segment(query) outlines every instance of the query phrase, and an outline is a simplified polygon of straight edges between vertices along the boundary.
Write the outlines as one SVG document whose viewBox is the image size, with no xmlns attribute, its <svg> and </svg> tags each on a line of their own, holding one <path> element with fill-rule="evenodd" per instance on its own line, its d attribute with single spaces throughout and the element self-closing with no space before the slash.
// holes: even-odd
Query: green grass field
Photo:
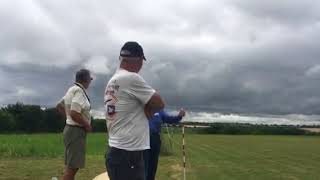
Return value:
<svg viewBox="0 0 320 180">
<path fill-rule="evenodd" d="M 242 135 L 238 136 L 226 135 L 208 135 L 186 134 L 187 170 L 187 179 L 190 180 L 293 180 L 320 180 L 320 136 L 252 136 Z M 63 153 L 62 134 L 38 134 L 34 135 L 0 135 L 0 180 L 19 180 L 23 179 L 28 180 L 47 180 L 53 177 L 61 177 L 63 170 Z M 104 162 L 104 154 L 106 150 L 106 134 L 100 133 L 88 135 L 87 150 L 87 166 L 77 175 L 77 179 L 88 180 L 105 171 Z M 163 180 L 178 179 L 182 179 L 181 135 L 174 133 L 172 145 L 173 149 L 172 155 L 168 156 L 161 156 L 160 159 L 157 179 Z M 168 145 L 168 140 L 164 134 L 164 143 Z"/>
</svg>

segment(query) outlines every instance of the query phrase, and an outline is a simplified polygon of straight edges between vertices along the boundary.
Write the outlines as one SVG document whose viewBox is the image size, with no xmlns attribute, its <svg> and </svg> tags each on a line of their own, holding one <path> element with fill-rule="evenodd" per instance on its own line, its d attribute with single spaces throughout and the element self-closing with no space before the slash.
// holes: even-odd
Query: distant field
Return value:
<svg viewBox="0 0 320 180">
<path fill-rule="evenodd" d="M 301 129 L 312 132 L 320 133 L 320 128 L 301 128 Z"/>
<path fill-rule="evenodd" d="M 240 136 L 224 135 L 208 135 L 186 134 L 187 164 L 187 179 L 190 180 L 293 180 L 320 180 L 320 136 L 266 136 L 260 135 L 256 136 L 238 135 Z M 63 155 L 62 134 L 37 134 L 35 135 L 0 135 L 0 179 L 11 180 L 25 179 L 26 180 L 35 180 L 39 179 L 47 180 L 54 176 L 60 177 L 63 170 Z M 81 171 L 77 178 L 81 180 L 91 179 L 100 173 L 104 171 L 104 155 L 106 143 L 106 133 L 91 134 L 88 138 L 87 167 Z M 163 180 L 183 179 L 182 178 L 181 135 L 177 134 L 173 134 L 173 154 L 170 156 L 161 156 L 160 165 L 158 172 L 158 179 Z M 164 139 L 164 143 L 168 143 L 167 139 Z"/>
</svg>

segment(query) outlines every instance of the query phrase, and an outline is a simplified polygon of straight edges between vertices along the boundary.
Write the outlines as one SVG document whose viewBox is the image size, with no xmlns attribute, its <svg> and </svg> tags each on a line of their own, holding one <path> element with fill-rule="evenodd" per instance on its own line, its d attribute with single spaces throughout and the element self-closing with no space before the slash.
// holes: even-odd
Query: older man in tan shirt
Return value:
<svg viewBox="0 0 320 180">
<path fill-rule="evenodd" d="M 73 86 L 69 88 L 67 92 L 57 106 L 58 111 L 66 117 L 66 125 L 63 132 L 64 137 L 65 153 L 65 169 L 64 173 L 63 180 L 73 180 L 79 168 L 83 168 L 85 164 L 86 135 L 86 133 L 92 131 L 91 125 L 90 108 L 91 110 L 90 100 L 85 90 L 89 87 L 92 79 L 89 70 L 85 69 L 80 69 L 76 74 L 76 81 Z"/>
</svg>

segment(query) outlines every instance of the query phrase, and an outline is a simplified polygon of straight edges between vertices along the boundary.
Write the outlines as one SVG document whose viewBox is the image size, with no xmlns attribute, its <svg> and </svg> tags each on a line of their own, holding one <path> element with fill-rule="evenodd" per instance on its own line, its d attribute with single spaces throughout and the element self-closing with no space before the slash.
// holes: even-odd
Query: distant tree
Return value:
<svg viewBox="0 0 320 180">
<path fill-rule="evenodd" d="M 43 119 L 43 114 L 40 106 L 36 105 L 25 105 L 24 108 L 24 112 L 20 117 L 20 122 L 23 126 L 22 130 L 29 133 L 36 132 L 41 132 L 43 128 L 44 130 L 45 125 Z"/>
<path fill-rule="evenodd" d="M 107 132 L 106 121 L 107 120 L 101 119 L 95 119 L 91 118 L 91 123 L 93 130 L 93 132 Z"/>
<path fill-rule="evenodd" d="M 16 127 L 15 121 L 13 116 L 9 113 L 5 111 L 2 108 L 0 111 L 0 132 L 8 132 L 13 131 Z"/>
<path fill-rule="evenodd" d="M 45 130 L 48 132 L 60 132 L 62 131 L 65 124 L 65 119 L 59 114 L 55 108 L 49 108 L 45 110 L 44 111 L 44 120 L 46 128 Z"/>
<path fill-rule="evenodd" d="M 8 105 L 2 109 L 5 112 L 11 115 L 12 115 L 13 119 L 14 119 L 15 125 L 13 130 L 16 131 L 21 130 L 23 125 L 21 121 L 20 120 L 23 113 L 23 105 L 24 107 L 23 103 L 19 102 L 15 103 L 17 104 L 12 104 Z"/>
<path fill-rule="evenodd" d="M 35 132 L 40 132 L 43 128 L 44 124 L 43 117 L 43 113 L 40 106 L 38 105 L 25 105 L 19 102 L 13 105 L 8 105 L 7 107 L 3 108 L 4 111 L 12 115 L 14 119 L 16 127 L 15 128 L 16 131 L 26 132 L 30 133 Z"/>
</svg>

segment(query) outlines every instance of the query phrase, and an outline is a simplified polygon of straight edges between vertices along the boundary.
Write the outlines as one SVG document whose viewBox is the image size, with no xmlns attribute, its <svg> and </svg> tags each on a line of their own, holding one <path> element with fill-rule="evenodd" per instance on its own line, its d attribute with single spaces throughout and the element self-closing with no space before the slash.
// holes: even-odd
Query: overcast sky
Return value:
<svg viewBox="0 0 320 180">
<path fill-rule="evenodd" d="M 94 72 L 95 79 L 88 91 L 93 103 L 93 108 L 97 110 L 103 108 L 103 94 L 106 83 L 119 65 L 118 57 L 120 49 L 124 42 L 133 40 L 139 42 L 144 49 L 147 60 L 141 73 L 147 82 L 157 89 L 171 108 L 182 106 L 190 110 L 205 112 L 259 114 L 320 114 L 320 1 L 314 0 L 295 1 L 291 0 L 246 1 L 238 0 L 215 1 L 209 0 L 189 0 L 173 1 L 169 0 L 149 1 L 138 1 L 120 0 L 116 1 L 94 0 L 0 0 L 0 81 L 0 104 L 7 104 L 19 101 L 29 104 L 39 104 L 43 106 L 53 106 L 64 94 L 73 81 L 75 71 L 84 66 Z"/>
</svg>

